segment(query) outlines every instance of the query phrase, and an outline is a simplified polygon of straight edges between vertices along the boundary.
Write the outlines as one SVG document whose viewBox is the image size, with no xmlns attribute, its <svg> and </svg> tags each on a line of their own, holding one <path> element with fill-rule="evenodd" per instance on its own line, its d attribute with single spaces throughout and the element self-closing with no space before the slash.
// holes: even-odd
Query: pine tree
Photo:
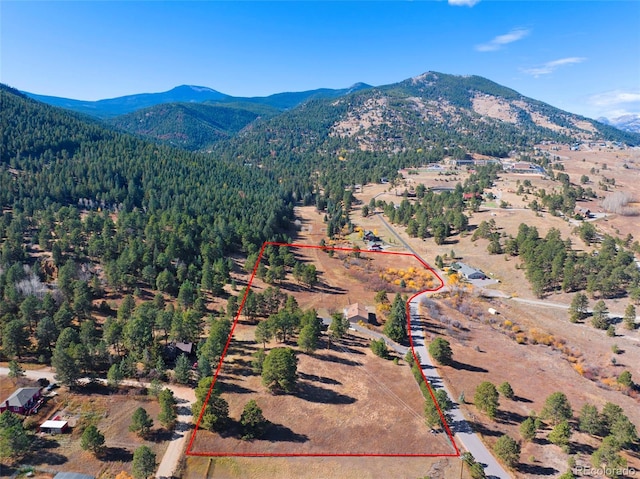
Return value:
<svg viewBox="0 0 640 479">
<path fill-rule="evenodd" d="M 243 427 L 243 434 L 242 439 L 248 440 L 261 437 L 264 433 L 268 422 L 264 417 L 261 409 L 258 405 L 255 400 L 250 400 L 245 406 L 241 415 L 240 422 Z"/>
<path fill-rule="evenodd" d="M 629 304 L 626 308 L 624 313 L 623 322 L 626 329 L 630 331 L 636 329 L 636 322 L 635 324 L 636 316 L 636 309 L 633 304 Z"/>
<path fill-rule="evenodd" d="M 133 476 L 137 479 L 145 479 L 152 475 L 156 467 L 156 455 L 148 446 L 142 445 L 135 450 L 133 456 L 132 470 Z"/>
<path fill-rule="evenodd" d="M 480 384 L 476 389 L 474 396 L 474 403 L 478 409 L 486 414 L 492 419 L 496 418 L 499 402 L 499 395 L 496 387 L 491 382 L 485 381 Z"/>
<path fill-rule="evenodd" d="M 104 448 L 105 439 L 103 434 L 99 431 L 95 425 L 88 425 L 85 429 L 82 434 L 81 439 L 81 446 L 83 450 L 88 450 L 97 455 L 101 453 Z"/>
<path fill-rule="evenodd" d="M 391 306 L 391 308 L 383 329 L 384 334 L 390 339 L 398 343 L 404 343 L 408 338 L 407 327 L 406 304 L 400 294 L 397 294 Z"/>
<path fill-rule="evenodd" d="M 186 384 L 189 382 L 191 375 L 191 365 L 186 355 L 182 354 L 176 359 L 176 365 L 174 371 L 174 380 L 180 384 Z"/>
<path fill-rule="evenodd" d="M 574 323 L 585 318 L 587 312 L 588 304 L 588 299 L 586 295 L 582 293 L 577 293 L 573 298 L 569 310 L 570 321 Z"/>
<path fill-rule="evenodd" d="M 140 407 L 133 412 L 131 423 L 129 427 L 129 431 L 134 432 L 141 437 L 145 437 L 149 432 L 153 426 L 153 421 L 144 408 Z"/>
</svg>

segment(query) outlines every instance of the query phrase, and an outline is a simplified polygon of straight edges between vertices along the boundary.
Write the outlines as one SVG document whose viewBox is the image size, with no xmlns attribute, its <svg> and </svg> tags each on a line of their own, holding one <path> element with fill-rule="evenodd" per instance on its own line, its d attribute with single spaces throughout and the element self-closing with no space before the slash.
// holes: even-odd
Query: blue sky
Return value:
<svg viewBox="0 0 640 479">
<path fill-rule="evenodd" d="M 207 86 L 234 96 L 261 96 L 284 91 L 299 91 L 322 87 L 343 88 L 360 81 L 374 85 L 393 83 L 428 71 L 480 75 L 555 106 L 590 117 L 640 113 L 640 1 L 530 1 L 484 0 L 313 2 L 309 1 L 259 2 L 237 1 L 137 1 L 0 1 L 0 82 L 34 93 L 88 100 L 107 98 L 136 93 L 164 91 L 181 84 Z"/>
</svg>

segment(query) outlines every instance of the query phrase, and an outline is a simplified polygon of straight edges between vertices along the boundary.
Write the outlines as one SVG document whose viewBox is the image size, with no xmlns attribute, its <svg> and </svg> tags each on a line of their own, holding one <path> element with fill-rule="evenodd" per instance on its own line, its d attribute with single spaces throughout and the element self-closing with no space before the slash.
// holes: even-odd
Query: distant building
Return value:
<svg viewBox="0 0 640 479">
<path fill-rule="evenodd" d="M 574 212 L 584 217 L 585 218 L 590 218 L 592 214 L 590 210 L 590 209 L 576 206 Z"/>
<path fill-rule="evenodd" d="M 510 171 L 514 173 L 524 173 L 545 174 L 544 170 L 541 166 L 528 162 L 516 162 L 511 166 Z"/>
<path fill-rule="evenodd" d="M 41 397 L 41 388 L 37 387 L 26 387 L 17 389 L 12 395 L 0 403 L 0 414 L 6 410 L 16 413 L 26 415 L 38 402 Z"/>
<path fill-rule="evenodd" d="M 372 232 L 370 231 L 365 231 L 363 235 L 363 239 L 366 241 L 373 242 L 378 242 L 382 240 Z"/>
<path fill-rule="evenodd" d="M 459 159 L 449 158 L 444 162 L 447 164 L 453 166 L 465 166 L 472 165 L 475 163 L 474 162 L 473 158 L 467 158 Z"/>
<path fill-rule="evenodd" d="M 42 423 L 39 428 L 40 432 L 51 434 L 62 434 L 69 428 L 68 421 L 64 420 L 57 420 L 48 420 Z"/>
<path fill-rule="evenodd" d="M 355 303 L 348 306 L 344 309 L 344 314 L 347 319 L 351 322 L 357 322 L 361 321 L 365 322 L 369 322 L 369 314 L 365 307 L 359 303 Z"/>
<path fill-rule="evenodd" d="M 479 193 L 463 193 L 463 199 L 468 200 L 476 198 L 481 199 L 482 197 L 483 196 Z"/>
<path fill-rule="evenodd" d="M 451 264 L 451 268 L 464 278 L 468 280 L 475 279 L 487 279 L 486 274 L 479 270 L 467 265 L 464 263 L 459 262 Z"/>
</svg>

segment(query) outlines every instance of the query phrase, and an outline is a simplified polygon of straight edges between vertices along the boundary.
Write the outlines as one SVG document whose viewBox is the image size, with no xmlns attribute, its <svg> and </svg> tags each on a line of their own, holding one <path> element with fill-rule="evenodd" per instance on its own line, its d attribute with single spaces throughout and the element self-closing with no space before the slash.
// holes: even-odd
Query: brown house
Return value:
<svg viewBox="0 0 640 479">
<path fill-rule="evenodd" d="M 369 322 L 369 314 L 365 307 L 359 303 L 355 303 L 347 306 L 344 310 L 344 314 L 347 319 L 351 322 L 357 322 L 361 321 L 365 322 Z"/>
</svg>

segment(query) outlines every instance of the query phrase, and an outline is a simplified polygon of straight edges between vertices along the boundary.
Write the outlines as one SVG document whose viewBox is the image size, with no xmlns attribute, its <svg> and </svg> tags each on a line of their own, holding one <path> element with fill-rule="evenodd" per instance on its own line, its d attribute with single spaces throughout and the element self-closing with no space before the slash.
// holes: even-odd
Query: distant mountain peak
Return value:
<svg viewBox="0 0 640 479">
<path fill-rule="evenodd" d="M 211 92 L 220 93 L 215 90 L 211 88 L 203 86 L 191 85 L 181 85 L 179 86 L 174 88 L 173 90 L 179 90 L 188 89 L 197 92 Z"/>
<path fill-rule="evenodd" d="M 627 114 L 613 118 L 599 117 L 598 121 L 605 124 L 613 126 L 621 130 L 631 132 L 640 133 L 640 114 Z"/>
<path fill-rule="evenodd" d="M 426 83 L 438 80 L 438 76 L 435 72 L 427 71 L 417 76 L 413 77 L 410 79 L 413 84 L 420 83 Z"/>
</svg>

